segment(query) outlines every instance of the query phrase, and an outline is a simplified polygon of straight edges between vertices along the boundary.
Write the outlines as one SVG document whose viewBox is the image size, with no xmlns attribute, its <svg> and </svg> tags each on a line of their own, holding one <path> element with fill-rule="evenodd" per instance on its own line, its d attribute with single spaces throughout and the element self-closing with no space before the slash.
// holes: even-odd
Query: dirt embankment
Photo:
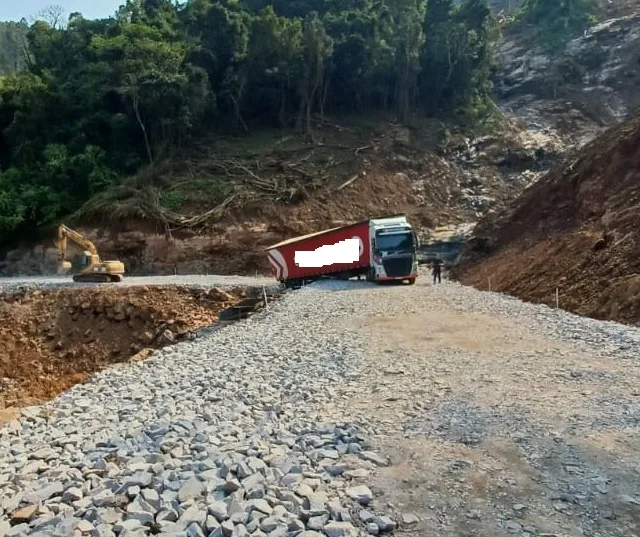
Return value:
<svg viewBox="0 0 640 537">
<path fill-rule="evenodd" d="M 521 196 L 511 208 L 481 222 L 476 229 L 474 237 L 464 253 L 456 273 L 462 282 L 485 289 L 491 276 L 492 288 L 530 301 L 554 304 L 556 287 L 558 288 L 561 307 L 582 315 L 631 323 L 640 323 L 640 185 L 640 116 L 620 126 L 612 128 L 582 150 L 576 159 L 551 172 Z"/>
<path fill-rule="evenodd" d="M 93 373 L 112 364 L 146 357 L 150 350 L 160 348 L 188 337 L 194 330 L 214 324 L 220 311 L 247 296 L 247 290 L 238 288 L 227 290 L 214 289 L 204 290 L 177 286 L 167 287 L 143 287 L 24 290 L 0 296 L 0 413 L 7 413 L 9 408 L 38 403 L 53 397 L 74 385 L 85 380 Z"/>
</svg>

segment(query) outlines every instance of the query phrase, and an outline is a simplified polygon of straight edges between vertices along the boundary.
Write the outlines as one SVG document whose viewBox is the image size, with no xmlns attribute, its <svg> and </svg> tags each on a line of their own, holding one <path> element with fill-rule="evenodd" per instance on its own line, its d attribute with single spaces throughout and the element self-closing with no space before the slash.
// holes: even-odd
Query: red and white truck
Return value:
<svg viewBox="0 0 640 537">
<path fill-rule="evenodd" d="M 357 276 L 366 276 L 367 280 L 376 282 L 395 281 L 406 281 L 412 285 L 418 276 L 417 237 L 405 214 L 387 217 L 375 218 L 352 224 L 289 239 L 267 248 L 268 257 L 277 280 L 289 287 L 298 287 L 304 283 L 323 278 L 348 279 Z"/>
</svg>

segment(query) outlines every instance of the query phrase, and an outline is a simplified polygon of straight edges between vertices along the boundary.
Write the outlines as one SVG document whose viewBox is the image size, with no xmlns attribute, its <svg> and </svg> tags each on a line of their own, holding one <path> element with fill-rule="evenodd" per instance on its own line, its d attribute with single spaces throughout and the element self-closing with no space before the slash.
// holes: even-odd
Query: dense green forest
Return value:
<svg viewBox="0 0 640 537">
<path fill-rule="evenodd" d="M 28 236 L 62 216 L 73 212 L 94 194 L 160 160 L 171 157 L 175 151 L 208 132 L 228 130 L 247 134 L 258 125 L 298 129 L 312 140 L 315 115 L 383 110 L 396 113 L 401 122 L 413 114 L 473 117 L 482 111 L 487 92 L 498 30 L 485 0 L 189 0 L 178 7 L 170 0 L 130 0 L 111 18 L 90 21 L 74 13 L 64 25 L 38 20 L 26 30 L 27 54 L 19 61 L 12 51 L 7 66 L 25 64 L 21 72 L 0 78 L 0 243 Z"/>
</svg>

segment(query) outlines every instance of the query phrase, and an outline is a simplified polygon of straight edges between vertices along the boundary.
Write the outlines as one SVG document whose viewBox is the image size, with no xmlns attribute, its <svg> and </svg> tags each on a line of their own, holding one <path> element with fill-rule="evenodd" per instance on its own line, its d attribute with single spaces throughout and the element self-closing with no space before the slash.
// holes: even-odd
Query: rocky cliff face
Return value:
<svg viewBox="0 0 640 537">
<path fill-rule="evenodd" d="M 640 51 L 640 12 L 607 20 L 591 28 L 582 36 L 569 42 L 562 54 L 552 56 L 539 47 L 528 48 L 521 35 L 506 36 L 498 51 L 501 68 L 496 80 L 496 88 L 501 100 L 501 106 L 506 113 L 517 117 L 526 123 L 530 132 L 559 137 L 566 145 L 568 150 L 579 148 L 591 140 L 607 126 L 621 122 L 628 117 L 631 110 L 640 105 Z"/>
</svg>

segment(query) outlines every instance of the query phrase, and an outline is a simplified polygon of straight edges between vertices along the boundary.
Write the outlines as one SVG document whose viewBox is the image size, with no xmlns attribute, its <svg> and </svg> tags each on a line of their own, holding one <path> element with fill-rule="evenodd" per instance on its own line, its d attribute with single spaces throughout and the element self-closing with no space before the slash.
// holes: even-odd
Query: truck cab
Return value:
<svg viewBox="0 0 640 537">
<path fill-rule="evenodd" d="M 372 263 L 369 279 L 373 281 L 407 281 L 414 284 L 418 274 L 418 243 L 416 235 L 412 227 L 404 216 L 370 220 L 370 232 Z"/>
</svg>

